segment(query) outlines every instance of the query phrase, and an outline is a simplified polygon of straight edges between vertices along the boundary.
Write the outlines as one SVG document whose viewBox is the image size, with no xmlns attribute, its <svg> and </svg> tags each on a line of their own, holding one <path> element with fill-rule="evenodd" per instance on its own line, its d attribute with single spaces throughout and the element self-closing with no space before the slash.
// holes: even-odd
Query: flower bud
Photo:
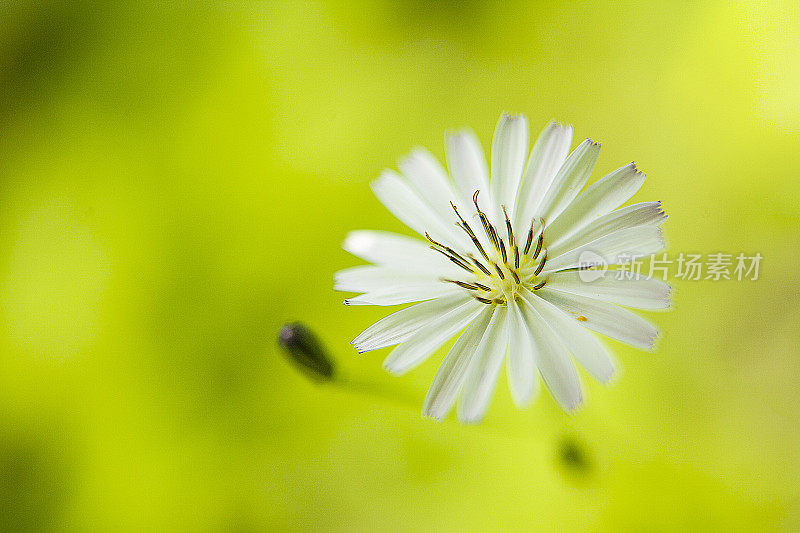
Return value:
<svg viewBox="0 0 800 533">
<path fill-rule="evenodd" d="M 296 366 L 310 378 L 317 381 L 330 381 L 334 379 L 335 367 L 327 352 L 318 338 L 308 327 L 301 323 L 289 323 L 282 327 L 279 334 L 279 342 L 287 356 L 292 362 Z"/>
</svg>

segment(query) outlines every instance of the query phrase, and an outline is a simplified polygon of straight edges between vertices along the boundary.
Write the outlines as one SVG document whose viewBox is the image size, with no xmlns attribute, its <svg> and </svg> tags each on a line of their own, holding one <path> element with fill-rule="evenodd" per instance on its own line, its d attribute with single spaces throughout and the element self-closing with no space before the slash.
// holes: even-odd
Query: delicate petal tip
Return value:
<svg viewBox="0 0 800 533">
<path fill-rule="evenodd" d="M 584 403 L 584 395 L 581 389 L 578 394 L 574 397 L 564 402 L 559 401 L 554 396 L 554 401 L 560 406 L 565 413 L 570 414 L 575 414 L 583 407 Z"/>
<path fill-rule="evenodd" d="M 468 138 L 471 140 L 473 139 L 477 139 L 476 135 L 472 129 L 468 127 L 462 127 L 458 128 L 450 128 L 445 130 L 445 140 L 452 140 Z"/>
<path fill-rule="evenodd" d="M 656 227 L 656 232 L 657 238 L 661 245 L 661 249 L 666 248 L 667 245 L 666 240 L 664 234 L 664 230 L 660 227 Z"/>
<path fill-rule="evenodd" d="M 572 131 L 574 127 L 570 124 L 565 122 L 561 122 L 555 119 L 551 118 L 549 122 L 545 126 L 544 130 L 553 129 L 567 130 Z"/>
<path fill-rule="evenodd" d="M 372 240 L 369 236 L 367 230 L 353 230 L 348 233 L 341 245 L 344 250 L 354 255 L 361 253 L 370 245 Z"/>
<path fill-rule="evenodd" d="M 517 121 L 522 120 L 527 123 L 527 116 L 523 113 L 513 113 L 505 111 L 501 115 L 498 123 L 509 121 Z"/>
<path fill-rule="evenodd" d="M 536 397 L 536 391 L 532 391 L 525 395 L 518 395 L 512 394 L 512 400 L 515 406 L 520 409 L 526 409 L 532 406 Z"/>
<path fill-rule="evenodd" d="M 646 173 L 639 168 L 635 161 L 633 161 L 628 165 L 634 173 L 634 176 L 644 178 L 646 177 Z"/>
<path fill-rule="evenodd" d="M 601 377 L 598 377 L 597 381 L 605 386 L 609 386 L 616 382 L 618 378 L 619 373 L 616 367 L 614 367 L 611 372 Z"/>
<path fill-rule="evenodd" d="M 433 414 L 428 410 L 423 409 L 421 415 L 422 413 L 423 418 L 427 418 L 433 420 L 438 423 L 442 423 L 444 418 L 443 416 L 438 416 Z"/>
<path fill-rule="evenodd" d="M 399 175 L 394 171 L 390 169 L 384 169 L 377 178 L 373 179 L 369 184 L 370 187 L 374 194 L 379 197 L 379 191 L 384 187 L 388 180 L 395 178 L 399 178 Z"/>
<path fill-rule="evenodd" d="M 661 338 L 660 331 L 656 330 L 654 334 L 650 337 L 649 345 L 646 350 L 652 352 L 656 350 L 657 349 L 660 338 Z"/>
<path fill-rule="evenodd" d="M 406 373 L 398 369 L 393 367 L 391 363 L 388 358 L 382 362 L 382 367 L 385 371 L 394 376 L 400 376 Z"/>
<path fill-rule="evenodd" d="M 594 140 L 588 137 L 587 137 L 584 142 L 585 143 L 589 145 L 593 148 L 597 150 L 601 149 L 602 143 L 600 142 L 594 141 Z"/>
<path fill-rule="evenodd" d="M 412 147 L 409 152 L 397 159 L 396 163 L 399 170 L 408 177 L 413 173 L 432 165 L 435 171 L 444 170 L 437 167 L 441 164 L 436 157 L 425 147 L 417 145 Z"/>
</svg>

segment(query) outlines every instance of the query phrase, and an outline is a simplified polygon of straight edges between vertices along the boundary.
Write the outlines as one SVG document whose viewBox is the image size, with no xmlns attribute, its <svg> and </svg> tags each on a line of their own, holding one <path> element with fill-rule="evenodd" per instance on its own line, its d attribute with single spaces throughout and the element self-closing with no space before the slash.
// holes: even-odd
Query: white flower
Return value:
<svg viewBox="0 0 800 533">
<path fill-rule="evenodd" d="M 457 418 L 465 422 L 479 422 L 485 414 L 504 362 L 512 397 L 519 407 L 529 403 L 538 387 L 537 370 L 554 399 L 567 411 L 576 408 L 582 401 L 581 385 L 572 358 L 602 383 L 609 381 L 615 371 L 611 356 L 590 330 L 642 349 L 652 349 L 657 329 L 639 316 L 619 306 L 653 309 L 669 307 L 669 287 L 662 282 L 642 277 L 619 279 L 616 271 L 592 270 L 592 282 L 582 282 L 583 254 L 590 253 L 609 265 L 657 252 L 665 246 L 659 225 L 665 218 L 660 202 L 640 203 L 616 209 L 640 189 L 645 177 L 632 162 L 605 176 L 581 193 L 598 159 L 600 144 L 587 139 L 569 154 L 573 127 L 552 123 L 545 127 L 530 152 L 526 117 L 502 115 L 495 131 L 491 156 L 491 178 L 480 142 L 469 130 L 447 134 L 446 151 L 449 174 L 428 151 L 418 148 L 397 163 L 401 174 L 387 169 L 372 185 L 375 195 L 394 215 L 428 241 L 385 232 L 353 231 L 342 245 L 349 252 L 373 264 L 337 272 L 335 289 L 363 293 L 344 302 L 350 305 L 396 305 L 417 302 L 378 321 L 352 341 L 360 353 L 398 344 L 383 363 L 388 372 L 400 375 L 418 366 L 450 339 L 460 333 L 437 372 L 424 403 L 423 414 L 440 420 L 448 414 L 458 398 Z"/>
</svg>

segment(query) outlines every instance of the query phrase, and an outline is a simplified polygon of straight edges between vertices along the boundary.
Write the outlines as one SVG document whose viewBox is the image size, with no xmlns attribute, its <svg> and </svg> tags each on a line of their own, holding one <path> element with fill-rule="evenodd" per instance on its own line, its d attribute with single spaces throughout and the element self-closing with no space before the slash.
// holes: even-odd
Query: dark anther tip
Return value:
<svg viewBox="0 0 800 533">
<path fill-rule="evenodd" d="M 304 324 L 295 322 L 284 325 L 280 330 L 278 338 L 280 344 L 287 357 L 295 366 L 309 377 L 317 381 L 330 381 L 334 379 L 335 373 L 335 366 L 321 342 L 313 332 Z"/>
</svg>

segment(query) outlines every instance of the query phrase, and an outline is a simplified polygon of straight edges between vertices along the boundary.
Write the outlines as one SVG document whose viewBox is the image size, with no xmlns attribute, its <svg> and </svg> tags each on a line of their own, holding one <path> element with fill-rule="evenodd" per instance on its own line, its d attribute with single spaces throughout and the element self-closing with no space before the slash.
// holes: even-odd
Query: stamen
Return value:
<svg viewBox="0 0 800 533">
<path fill-rule="evenodd" d="M 463 263 L 468 263 L 468 261 L 458 253 L 454 250 L 448 246 L 443 245 L 432 239 L 426 231 L 425 235 L 428 240 L 435 245 L 447 251 L 450 255 L 459 260 Z"/>
<path fill-rule="evenodd" d="M 506 249 L 504 243 L 502 239 L 499 239 L 500 246 L 500 250 L 503 258 L 503 263 L 507 265 L 507 256 Z"/>
<path fill-rule="evenodd" d="M 484 290 L 482 285 L 474 284 L 456 280 L 446 279 L 441 280 L 445 282 L 453 283 L 463 288 L 470 290 Z"/>
<path fill-rule="evenodd" d="M 445 251 L 438 248 L 434 246 L 430 246 L 431 249 L 436 251 L 440 253 L 446 257 L 458 266 L 466 270 L 471 273 L 476 273 L 470 266 L 454 257 L 450 255 Z"/>
<path fill-rule="evenodd" d="M 548 252 L 549 251 L 545 250 L 543 255 L 541 261 L 534 272 L 534 276 L 539 274 L 542 270 L 544 267 L 547 257 Z"/>
<path fill-rule="evenodd" d="M 491 272 L 481 263 L 473 256 L 470 254 L 468 254 L 469 259 L 480 269 L 488 276 L 491 276 Z"/>
<path fill-rule="evenodd" d="M 496 263 L 492 263 L 492 264 L 500 277 L 503 280 L 505 280 L 505 277 L 501 269 Z"/>
<path fill-rule="evenodd" d="M 471 228 L 464 218 L 462 217 L 454 203 L 451 200 L 450 204 L 456 214 L 460 220 L 461 223 L 455 224 L 465 231 L 472 241 L 473 243 L 487 261 L 491 262 L 487 254 Z"/>
<path fill-rule="evenodd" d="M 488 224 L 489 229 L 490 233 L 490 237 L 495 248 L 498 252 L 500 249 L 500 240 L 496 231 L 493 225 L 489 222 L 487 217 L 485 224 Z"/>
<path fill-rule="evenodd" d="M 479 241 L 469 226 L 465 224 L 456 224 L 466 231 L 473 243 L 479 251 L 488 262 L 491 262 L 491 260 Z"/>
<path fill-rule="evenodd" d="M 536 220 L 535 218 L 531 221 L 531 225 L 528 234 L 526 244 L 524 248 L 523 255 L 527 255 L 532 243 L 534 232 L 534 224 Z"/>
<path fill-rule="evenodd" d="M 505 222 L 508 244 L 501 238 L 485 212 L 480 209 L 478 199 L 480 190 L 476 190 L 473 196 L 473 201 L 487 237 L 497 253 L 492 255 L 497 259 L 491 258 L 470 225 L 460 213 L 455 203 L 449 202 L 459 221 L 455 224 L 466 233 L 487 263 L 480 261 L 472 253 L 460 252 L 434 240 L 427 232 L 425 236 L 432 244 L 431 248 L 442 254 L 455 264 L 473 274 L 485 274 L 490 281 L 483 283 L 476 281 L 463 281 L 443 278 L 442 281 L 454 284 L 469 291 L 476 300 L 487 305 L 504 305 L 509 297 L 517 298 L 519 289 L 538 290 L 546 285 L 547 280 L 542 280 L 532 287 L 527 283 L 534 283 L 536 278 L 543 270 L 547 261 L 548 252 L 544 247 L 544 218 L 532 218 L 524 248 L 518 244 L 506 206 L 502 206 Z M 525 266 L 524 271 L 529 272 L 526 266 L 534 262 L 538 263 L 533 273 L 526 274 L 524 284 L 518 271 L 522 262 Z M 493 287 L 498 281 L 494 278 L 496 274 L 502 282 L 507 280 L 507 269 L 515 284 L 510 285 L 502 284 L 502 289 Z M 514 255 L 513 268 L 509 263 L 512 250 Z M 532 246 L 536 237 L 536 247 Z"/>
<path fill-rule="evenodd" d="M 542 248 L 543 244 L 543 234 L 542 232 L 539 236 L 536 249 L 534 253 L 533 257 L 534 261 L 538 256 Z"/>
<path fill-rule="evenodd" d="M 497 233 L 492 225 L 489 221 L 487 216 L 480 208 L 477 200 L 480 190 L 476 190 L 473 196 L 473 202 L 476 208 L 478 214 L 480 218 L 485 231 L 487 235 L 491 241 L 496 250 L 499 251 L 500 247 L 498 241 Z"/>
<path fill-rule="evenodd" d="M 507 232 L 511 248 L 515 248 L 515 242 L 512 225 L 507 212 L 506 206 L 503 206 L 503 210 L 505 217 Z"/>
</svg>

